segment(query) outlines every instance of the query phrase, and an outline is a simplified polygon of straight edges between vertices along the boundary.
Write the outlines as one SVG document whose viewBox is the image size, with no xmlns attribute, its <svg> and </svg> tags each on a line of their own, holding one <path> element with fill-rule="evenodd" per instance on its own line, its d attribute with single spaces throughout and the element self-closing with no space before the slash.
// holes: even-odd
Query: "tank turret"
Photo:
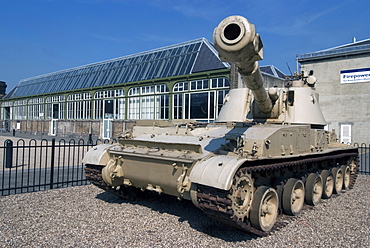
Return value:
<svg viewBox="0 0 370 248">
<path fill-rule="evenodd" d="M 287 82 L 287 87 L 265 89 L 257 61 L 262 59 L 263 44 L 253 25 L 245 17 L 231 16 L 222 21 L 214 32 L 215 45 L 222 60 L 236 65 L 243 81 L 240 88 L 230 89 L 216 123 L 197 123 L 191 120 L 179 120 L 175 122 L 160 120 L 137 120 L 135 125 L 119 138 L 119 143 L 99 145 L 89 150 L 83 160 L 87 177 L 92 183 L 105 190 L 125 199 L 132 199 L 148 192 L 171 195 L 181 199 L 189 200 L 206 214 L 227 225 L 262 236 L 266 236 L 278 227 L 283 225 L 288 216 L 295 216 L 301 213 L 305 204 L 314 206 L 320 203 L 321 199 L 328 199 L 333 194 L 340 194 L 344 190 L 352 188 L 356 179 L 358 164 L 358 152 L 356 148 L 332 141 L 329 132 L 323 129 L 325 123 L 318 101 L 318 94 L 314 91 L 315 78 L 298 73 Z M 284 218 L 277 217 L 286 214 Z"/>
<path fill-rule="evenodd" d="M 272 88 L 265 90 L 263 79 L 258 65 L 258 61 L 263 59 L 263 43 L 253 24 L 252 24 L 245 18 L 241 16 L 231 16 L 224 19 L 214 30 L 213 39 L 221 60 L 236 65 L 241 76 L 244 87 L 240 87 L 235 89 L 231 89 L 229 93 L 225 98 L 225 103 L 216 122 L 241 121 L 253 120 L 263 122 L 267 120 L 298 124 L 310 124 L 314 125 L 325 126 L 326 123 L 319 105 L 318 94 L 314 91 L 313 87 L 316 81 L 312 76 L 297 75 L 294 81 L 289 88 L 283 89 Z M 252 92 L 254 100 L 254 104 L 249 93 Z"/>
</svg>

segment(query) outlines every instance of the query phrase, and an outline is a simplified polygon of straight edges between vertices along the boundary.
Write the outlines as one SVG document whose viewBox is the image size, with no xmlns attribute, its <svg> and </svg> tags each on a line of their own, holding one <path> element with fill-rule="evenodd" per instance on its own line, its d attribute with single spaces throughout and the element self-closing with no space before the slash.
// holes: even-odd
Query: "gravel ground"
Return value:
<svg viewBox="0 0 370 248">
<path fill-rule="evenodd" d="M 139 202 L 130 202 L 124 201 L 91 185 L 52 190 L 0 197 L 0 247 L 179 247 L 370 247 L 370 176 L 360 175 L 353 189 L 336 197 L 324 201 L 313 209 L 307 210 L 293 220 L 286 226 L 268 237 L 260 238 L 227 227 L 214 221 L 203 214 L 188 201 L 178 201 L 174 197 L 166 196 L 146 199 Z"/>
</svg>

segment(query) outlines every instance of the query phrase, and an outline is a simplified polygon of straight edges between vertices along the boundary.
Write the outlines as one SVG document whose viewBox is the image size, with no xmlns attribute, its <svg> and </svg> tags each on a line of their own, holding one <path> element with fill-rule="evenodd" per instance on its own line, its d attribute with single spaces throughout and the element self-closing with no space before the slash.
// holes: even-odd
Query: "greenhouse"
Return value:
<svg viewBox="0 0 370 248">
<path fill-rule="evenodd" d="M 16 129 L 21 131 L 42 132 L 52 135 L 58 135 L 92 133 L 108 138 L 114 136 L 125 128 L 123 122 L 128 122 L 136 120 L 162 120 L 193 119 L 197 121 L 212 122 L 216 119 L 224 98 L 230 87 L 230 65 L 219 60 L 216 50 L 208 40 L 202 38 L 153 50 L 51 73 L 21 80 L 1 101 L 1 115 L 3 122 L 7 129 Z M 264 75 L 282 81 L 284 74 L 272 66 L 260 67 Z"/>
</svg>

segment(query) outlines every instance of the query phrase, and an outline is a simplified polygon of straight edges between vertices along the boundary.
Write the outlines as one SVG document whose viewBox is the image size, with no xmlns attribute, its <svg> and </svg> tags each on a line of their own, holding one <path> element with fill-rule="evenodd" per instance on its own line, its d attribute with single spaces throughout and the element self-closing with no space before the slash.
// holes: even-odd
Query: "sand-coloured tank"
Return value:
<svg viewBox="0 0 370 248">
<path fill-rule="evenodd" d="M 236 65 L 243 81 L 242 87 L 230 90 L 216 122 L 211 124 L 199 123 L 191 121 L 138 120 L 131 130 L 119 138 L 119 144 L 99 145 L 91 149 L 84 158 L 87 178 L 94 184 L 121 197 L 130 199 L 140 193 L 149 191 L 173 195 L 180 199 L 190 200 L 206 214 L 227 225 L 262 236 L 267 235 L 281 225 L 280 217 L 286 215 L 299 215 L 305 204 L 313 206 L 318 204 L 322 201 L 353 187 L 357 175 L 358 159 L 358 151 L 353 147 L 336 142 L 331 133 L 324 129 L 326 123 L 319 106 L 319 98 L 314 88 L 315 78 L 301 73 L 292 77 L 285 88 L 277 88 L 265 89 L 258 63 L 263 57 L 263 44 L 253 25 L 242 16 L 230 16 L 222 21 L 214 32 L 215 46 L 222 60 Z"/>
</svg>

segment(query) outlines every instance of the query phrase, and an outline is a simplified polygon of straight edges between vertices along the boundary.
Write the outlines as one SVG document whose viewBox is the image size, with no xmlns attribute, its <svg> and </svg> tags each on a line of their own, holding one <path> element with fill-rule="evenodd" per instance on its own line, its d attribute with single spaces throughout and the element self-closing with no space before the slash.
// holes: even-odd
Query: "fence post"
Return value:
<svg viewBox="0 0 370 248">
<path fill-rule="evenodd" d="M 50 182 L 50 189 L 53 189 L 54 179 L 54 169 L 55 165 L 54 167 L 55 157 L 55 138 L 52 139 L 51 152 L 51 165 Z"/>
<path fill-rule="evenodd" d="M 5 167 L 8 168 L 12 168 L 13 160 L 13 141 L 9 139 L 8 138 L 5 142 Z"/>
<path fill-rule="evenodd" d="M 92 144 L 93 142 L 92 138 L 92 134 L 90 132 L 88 140 L 88 144 Z"/>
</svg>

